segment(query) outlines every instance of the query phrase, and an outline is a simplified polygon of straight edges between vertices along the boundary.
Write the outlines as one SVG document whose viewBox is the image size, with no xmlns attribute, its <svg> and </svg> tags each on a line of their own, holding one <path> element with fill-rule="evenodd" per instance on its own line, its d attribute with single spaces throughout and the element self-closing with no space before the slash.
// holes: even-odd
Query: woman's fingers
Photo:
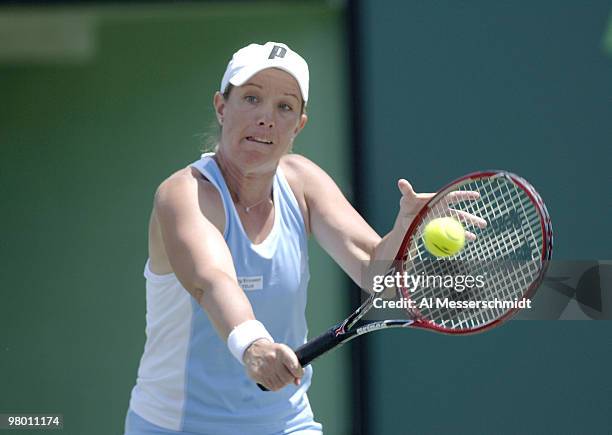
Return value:
<svg viewBox="0 0 612 435">
<path fill-rule="evenodd" d="M 455 191 L 448 193 L 440 203 L 441 204 L 449 205 L 455 203 L 463 201 L 470 201 L 475 200 L 480 198 L 480 193 L 476 191 Z"/>
<path fill-rule="evenodd" d="M 453 208 L 450 207 L 451 204 L 457 203 L 463 201 L 472 201 L 480 198 L 479 192 L 475 191 L 455 191 L 448 194 L 438 205 L 445 207 L 451 212 L 451 215 L 455 217 L 464 224 L 470 225 L 482 229 L 487 226 L 487 221 L 480 217 L 471 213 Z M 465 234 L 466 240 L 471 241 L 476 240 L 476 234 L 466 230 Z"/>
<path fill-rule="evenodd" d="M 406 180 L 405 179 L 401 179 L 399 180 L 398 181 L 398 187 L 402 195 L 409 196 L 414 196 L 416 195 L 413 189 L 411 184 Z"/>
<path fill-rule="evenodd" d="M 464 211 L 455 209 L 449 208 L 453 213 L 461 222 L 469 224 L 477 227 L 481 229 L 487 227 L 487 221 L 480 217 Z"/>
<path fill-rule="evenodd" d="M 245 362 L 249 375 L 254 381 L 263 385 L 269 390 L 274 391 L 281 389 L 290 383 L 299 384 L 304 373 L 304 370 L 300 364 L 294 352 L 287 346 L 282 344 L 273 343 L 263 340 L 254 344 L 247 349 L 249 356 L 245 358 Z"/>
<path fill-rule="evenodd" d="M 299 361 L 295 352 L 285 345 L 281 345 L 281 348 L 283 364 L 287 371 L 289 375 L 289 382 L 293 381 L 293 382 L 297 384 L 304 374 L 304 370 Z"/>
<path fill-rule="evenodd" d="M 404 179 L 400 179 L 398 182 L 398 187 L 402 195 L 400 202 L 400 215 L 413 215 L 417 213 L 427 201 L 435 195 L 434 193 L 416 193 L 410 183 Z"/>
<path fill-rule="evenodd" d="M 469 231 L 465 231 L 465 237 L 468 242 L 472 242 L 476 240 L 477 236 L 473 233 Z"/>
</svg>

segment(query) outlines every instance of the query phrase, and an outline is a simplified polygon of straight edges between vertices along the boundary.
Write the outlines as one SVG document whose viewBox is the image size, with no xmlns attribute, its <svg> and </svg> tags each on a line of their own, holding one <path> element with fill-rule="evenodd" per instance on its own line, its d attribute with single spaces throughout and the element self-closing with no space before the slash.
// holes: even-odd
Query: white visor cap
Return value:
<svg viewBox="0 0 612 435">
<path fill-rule="evenodd" d="M 257 73 L 268 68 L 277 68 L 285 71 L 293 76 L 299 85 L 304 103 L 308 102 L 309 78 L 309 72 L 307 63 L 300 55 L 293 51 L 286 45 L 282 43 L 272 42 L 268 42 L 264 45 L 256 44 L 251 44 L 237 51 L 233 56 L 229 63 L 223 76 L 220 89 L 221 93 L 224 93 L 230 83 L 235 86 L 240 86 Z"/>
</svg>

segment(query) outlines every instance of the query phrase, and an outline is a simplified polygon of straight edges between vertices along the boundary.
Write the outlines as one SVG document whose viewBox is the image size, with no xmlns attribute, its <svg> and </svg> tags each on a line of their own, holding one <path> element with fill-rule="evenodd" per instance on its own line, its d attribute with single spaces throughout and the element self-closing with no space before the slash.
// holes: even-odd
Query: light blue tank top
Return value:
<svg viewBox="0 0 612 435">
<path fill-rule="evenodd" d="M 193 298 L 185 298 L 174 274 L 154 275 L 146 264 L 145 273 L 147 280 L 147 342 L 141 362 L 137 384 L 133 391 L 130 406 L 143 417 L 157 424 L 180 431 L 220 435 L 281 433 L 292 428 L 305 427 L 316 428 L 306 394 L 311 381 L 312 368 L 308 365 L 300 386 L 289 385 L 277 392 L 262 392 L 246 374 L 245 368 L 231 355 L 224 341 L 220 339 L 204 311 Z M 274 222 L 271 232 L 262 243 L 254 245 L 245 233 L 224 179 L 211 153 L 192 164 L 221 193 L 226 219 L 224 237 L 231 252 L 239 283 L 250 301 L 257 319 L 263 323 L 276 341 L 294 348 L 306 342 L 307 332 L 305 313 L 309 276 L 306 232 L 300 207 L 279 166 L 273 180 Z M 174 314 L 156 305 L 169 303 L 174 299 L 175 310 Z"/>
</svg>

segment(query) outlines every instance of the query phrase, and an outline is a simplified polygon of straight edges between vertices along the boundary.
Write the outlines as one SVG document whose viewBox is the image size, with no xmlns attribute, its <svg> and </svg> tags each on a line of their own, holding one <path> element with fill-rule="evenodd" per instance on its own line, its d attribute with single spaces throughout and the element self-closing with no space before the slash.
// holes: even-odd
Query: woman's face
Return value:
<svg viewBox="0 0 612 435">
<path fill-rule="evenodd" d="M 244 84 L 232 89 L 227 100 L 217 91 L 214 102 L 218 119 L 222 127 L 219 149 L 224 155 L 229 157 L 236 163 L 240 163 L 254 170 L 259 167 L 270 169 L 275 168 L 279 159 L 291 149 L 293 140 L 305 125 L 307 118 L 305 114 L 301 114 L 302 100 L 300 89 L 295 79 L 289 74 L 282 70 L 270 68 L 257 73 Z"/>
</svg>

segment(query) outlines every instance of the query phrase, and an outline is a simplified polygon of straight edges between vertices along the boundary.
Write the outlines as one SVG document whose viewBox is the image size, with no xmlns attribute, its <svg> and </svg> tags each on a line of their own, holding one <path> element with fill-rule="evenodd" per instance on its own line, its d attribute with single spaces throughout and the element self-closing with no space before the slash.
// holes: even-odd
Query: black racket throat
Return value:
<svg viewBox="0 0 612 435">
<path fill-rule="evenodd" d="M 295 352 L 302 367 L 305 367 L 317 358 L 330 350 L 355 338 L 363 334 L 378 330 L 387 328 L 404 327 L 412 325 L 415 321 L 411 319 L 362 320 L 363 316 L 372 308 L 375 299 L 381 296 L 373 292 L 368 298 L 360 307 L 345 320 L 329 329 L 322 334 L 297 348 Z"/>
</svg>

